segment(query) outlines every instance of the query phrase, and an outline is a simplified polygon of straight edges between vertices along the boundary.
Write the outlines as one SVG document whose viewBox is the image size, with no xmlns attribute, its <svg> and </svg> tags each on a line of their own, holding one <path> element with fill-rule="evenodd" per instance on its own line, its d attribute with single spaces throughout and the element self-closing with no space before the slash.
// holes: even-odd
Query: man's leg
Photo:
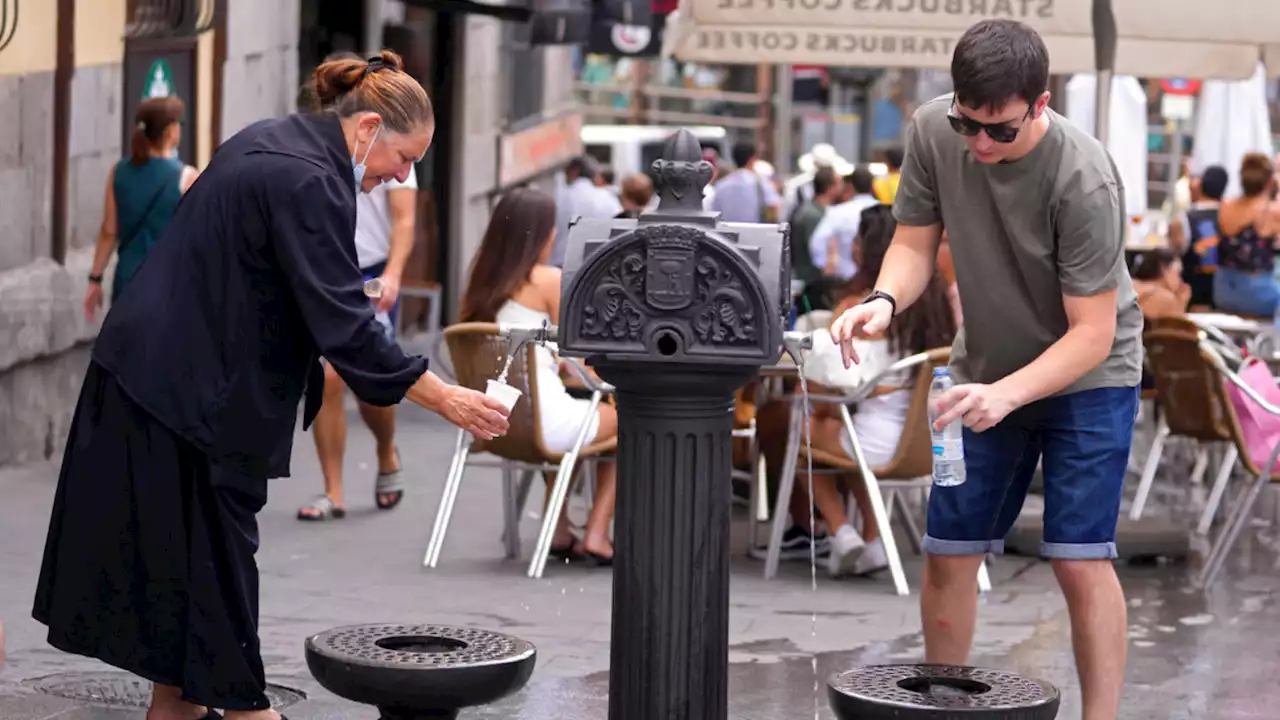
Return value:
<svg viewBox="0 0 1280 720">
<path fill-rule="evenodd" d="M 324 363 L 324 395 L 322 404 L 313 423 L 312 431 L 325 484 L 325 495 L 333 504 L 335 508 L 345 511 L 342 474 L 347 432 L 347 425 L 344 404 L 345 385 L 336 372 L 328 363 Z M 319 517 L 321 513 L 317 508 L 309 505 L 299 510 L 299 516 L 309 518 Z"/>
<path fill-rule="evenodd" d="M 927 663 L 962 665 L 967 662 L 973 639 L 978 597 L 977 573 L 986 553 L 1003 553 L 1004 538 L 1019 513 L 1036 466 L 1039 453 L 1036 435 L 1021 428 L 1015 420 L 1008 419 L 983 433 L 964 432 L 966 482 L 955 487 L 933 487 L 929 497 L 926 534 L 923 544 L 926 558 L 924 579 L 921 592 L 921 611 Z"/>
<path fill-rule="evenodd" d="M 1116 557 L 1115 534 L 1138 401 L 1137 388 L 1100 388 L 1049 399 L 1044 442 L 1045 505 L 1043 555 L 1052 559 L 1055 574 L 1067 601 L 1072 627 L 1072 641 L 1082 693 L 1084 720 L 1116 720 L 1124 681 L 1127 641 L 1126 602 L 1112 562 Z"/>
<path fill-rule="evenodd" d="M 358 402 L 359 411 L 364 422 L 375 437 L 378 468 L 378 475 L 383 476 L 399 472 L 401 468 L 395 441 L 396 419 L 396 410 L 395 406 L 381 407 Z M 377 498 L 377 502 L 380 507 L 389 507 L 397 503 L 397 493 L 380 493 Z"/>
</svg>

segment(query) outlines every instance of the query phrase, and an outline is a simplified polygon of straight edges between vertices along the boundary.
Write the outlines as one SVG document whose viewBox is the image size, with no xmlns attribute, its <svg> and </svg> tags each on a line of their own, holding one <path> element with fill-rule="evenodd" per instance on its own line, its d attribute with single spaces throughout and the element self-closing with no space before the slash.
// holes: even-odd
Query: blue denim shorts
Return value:
<svg viewBox="0 0 1280 720">
<path fill-rule="evenodd" d="M 1115 535 L 1138 404 L 1137 387 L 1094 389 L 1043 399 L 1014 411 L 999 424 L 981 433 L 964 430 L 966 482 L 954 487 L 933 487 L 929 498 L 924 549 L 928 554 L 962 556 L 1004 552 L 1004 540 L 1021 510 L 1038 462 L 1042 461 L 1045 505 L 1042 556 L 1060 559 L 1116 559 Z"/>
</svg>

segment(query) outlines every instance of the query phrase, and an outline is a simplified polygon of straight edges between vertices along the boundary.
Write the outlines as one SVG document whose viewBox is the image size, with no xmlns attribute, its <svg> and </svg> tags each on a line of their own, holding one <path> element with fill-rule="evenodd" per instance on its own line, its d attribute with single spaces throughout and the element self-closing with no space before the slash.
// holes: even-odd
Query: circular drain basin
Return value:
<svg viewBox="0 0 1280 720">
<path fill-rule="evenodd" d="M 124 708 L 147 708 L 151 700 L 151 683 L 130 674 L 119 672 L 71 672 L 57 674 L 29 680 L 25 684 L 38 692 L 88 704 Z M 266 693 L 273 709 L 282 709 L 307 699 L 304 692 L 282 686 L 268 683 Z"/>
<path fill-rule="evenodd" d="M 1053 720 L 1057 715 L 1060 698 L 1058 690 L 1048 683 L 1002 671 L 977 668 L 921 664 L 868 666 L 835 675 L 828 684 L 829 701 L 836 716 L 842 720 L 955 720 L 961 718 L 972 720 Z"/>
</svg>

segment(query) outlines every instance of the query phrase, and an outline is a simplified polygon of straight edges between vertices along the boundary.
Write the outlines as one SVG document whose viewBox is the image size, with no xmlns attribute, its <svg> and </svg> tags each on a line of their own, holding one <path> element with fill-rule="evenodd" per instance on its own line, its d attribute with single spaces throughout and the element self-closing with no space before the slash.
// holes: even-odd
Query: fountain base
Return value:
<svg viewBox="0 0 1280 720">
<path fill-rule="evenodd" d="M 530 643 L 514 637 L 483 630 L 443 626 L 378 624 L 339 627 L 308 638 L 305 645 L 308 668 L 324 688 L 345 699 L 378 707 L 383 720 L 453 720 L 465 708 L 493 703 L 523 688 L 532 673 L 536 659 L 536 650 Z"/>
<path fill-rule="evenodd" d="M 828 699 L 838 720 L 941 720 L 962 717 L 978 720 L 1053 720 L 1059 714 L 1060 692 L 1051 684 L 1002 671 L 968 667 L 920 664 L 916 665 L 885 665 L 861 667 L 833 676 L 828 683 Z"/>
</svg>

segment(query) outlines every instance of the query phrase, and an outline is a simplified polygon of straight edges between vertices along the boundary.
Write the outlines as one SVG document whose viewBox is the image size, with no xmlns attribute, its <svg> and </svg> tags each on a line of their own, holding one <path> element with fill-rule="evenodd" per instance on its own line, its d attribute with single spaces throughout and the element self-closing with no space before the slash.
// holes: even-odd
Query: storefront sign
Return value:
<svg viewBox="0 0 1280 720">
<path fill-rule="evenodd" d="M 658 57 L 662 46 L 662 31 L 666 21 L 666 13 L 652 13 L 651 18 L 652 22 L 649 26 L 595 22 L 590 40 L 585 48 L 587 53 L 607 55 L 614 57 Z"/>
<path fill-rule="evenodd" d="M 500 159 L 498 187 L 507 187 L 561 166 L 584 151 L 581 139 L 583 117 L 579 112 L 563 116 L 526 130 L 501 136 L 499 142 Z"/>
<path fill-rule="evenodd" d="M 1091 0 L 688 0 L 689 15 L 696 23 L 710 25 L 791 26 L 869 30 L 960 31 L 984 19 L 1011 19 L 1026 23 L 1044 35 L 1093 36 Z M 1122 37 L 1194 41 L 1228 38 L 1238 43 L 1276 42 L 1276 28 L 1280 28 L 1280 3 L 1273 0 L 1234 0 L 1230 3 L 1193 2 L 1182 0 L 1116 0 L 1113 5 L 1118 30 Z"/>
<path fill-rule="evenodd" d="M 949 69 L 955 43 L 963 31 L 854 29 L 817 26 L 796 27 L 689 24 L 678 20 L 665 29 L 675 58 L 689 62 L 752 64 L 762 62 L 857 67 Z M 1141 77 L 1164 76 L 1174 73 L 1184 77 L 1239 79 L 1251 77 L 1258 62 L 1258 47 L 1238 44 L 1192 43 L 1124 38 L 1118 43 L 1116 73 Z M 1045 36 L 1044 40 L 1049 52 L 1052 73 L 1068 74 L 1093 72 L 1095 59 L 1091 36 Z"/>
<path fill-rule="evenodd" d="M 195 165 L 195 143 L 197 134 L 194 130 L 194 120 L 197 116 L 196 102 L 195 43 L 192 39 L 140 40 L 126 40 L 124 62 L 124 102 L 122 110 L 122 122 L 123 148 L 129 148 L 136 122 L 135 118 L 138 106 L 145 100 L 158 97 L 176 97 L 184 102 L 186 126 L 181 134 L 178 150 L 180 158 L 186 163 Z"/>
</svg>

